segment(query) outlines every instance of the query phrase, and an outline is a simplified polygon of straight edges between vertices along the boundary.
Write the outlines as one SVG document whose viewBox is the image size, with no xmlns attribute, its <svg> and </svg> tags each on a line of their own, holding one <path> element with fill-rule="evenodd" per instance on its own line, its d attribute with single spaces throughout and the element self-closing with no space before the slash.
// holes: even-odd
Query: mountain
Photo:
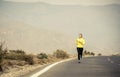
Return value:
<svg viewBox="0 0 120 77">
<path fill-rule="evenodd" d="M 55 51 L 57 49 L 62 49 L 67 51 L 71 53 L 73 53 L 74 46 L 73 46 L 74 44 L 73 39 L 69 38 L 70 36 L 65 35 L 61 33 L 51 31 L 38 28 L 22 22 L 16 21 L 9 19 L 6 15 L 6 17 L 2 15 L 2 17 L 0 14 L 0 18 L 3 18 L 1 19 L 0 20 L 0 39 L 1 41 L 5 41 L 5 43 L 9 50 L 10 49 L 21 49 L 26 51 L 30 53 L 38 53 L 42 52 L 51 53 Z M 71 44 L 72 42 L 72 46 Z"/>
<path fill-rule="evenodd" d="M 41 2 L 33 3 L 21 3 L 17 2 L 1 1 L 0 4 L 0 28 L 2 33 L 1 37 L 8 38 L 9 38 L 7 34 L 7 36 L 2 35 L 7 33 L 6 31 L 11 32 L 12 34 L 11 29 L 16 32 L 14 32 L 16 36 L 15 35 L 14 40 L 12 35 L 12 37 L 9 41 L 13 40 L 14 43 L 18 43 L 14 45 L 9 45 L 12 46 L 18 46 L 14 48 L 27 48 L 32 50 L 33 49 L 37 49 L 32 51 L 36 51 L 38 50 L 47 51 L 53 51 L 55 46 L 59 47 L 56 47 L 55 48 L 65 48 L 70 50 L 73 51 L 74 47 L 74 41 L 78 33 L 82 32 L 83 33 L 86 40 L 86 48 L 88 48 L 88 50 L 92 50 L 98 52 L 107 52 L 105 53 L 114 52 L 119 52 L 120 50 L 120 45 L 119 41 L 120 37 L 119 34 L 120 22 L 119 24 L 120 16 L 120 6 L 119 4 L 115 4 L 96 6 L 92 6 L 72 5 L 54 5 Z M 23 42 L 21 40 L 20 43 L 14 42 L 14 41 L 17 37 L 20 40 L 21 33 L 22 33 L 23 39 L 27 41 Z M 36 43 L 39 39 L 44 39 L 40 41 L 39 45 L 36 46 Z M 31 41 L 32 46 L 28 47 L 24 47 L 28 45 Z M 55 43 L 52 45 L 47 46 L 49 47 L 44 47 L 49 43 L 50 44 Z M 49 38 L 49 41 L 47 40 L 48 36 L 50 37 L 51 35 L 51 38 Z M 60 42 L 59 46 L 58 45 L 58 42 Z M 54 40 L 57 39 L 57 42 Z M 36 40 L 36 42 L 33 41 L 34 40 Z M 5 29 L 9 28 L 8 29 L 8 30 Z M 62 42 L 59 41 L 63 40 L 62 41 Z M 14 24 L 15 26 L 12 25 Z M 40 36 L 37 35 L 42 35 Z M 71 49 L 68 48 L 73 48 Z"/>
</svg>

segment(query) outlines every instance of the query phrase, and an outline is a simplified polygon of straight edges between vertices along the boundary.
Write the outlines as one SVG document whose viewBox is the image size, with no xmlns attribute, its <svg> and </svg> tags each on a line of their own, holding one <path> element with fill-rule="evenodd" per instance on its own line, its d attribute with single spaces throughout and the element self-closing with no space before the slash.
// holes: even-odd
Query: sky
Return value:
<svg viewBox="0 0 120 77">
<path fill-rule="evenodd" d="M 6 0 L 4 1 L 9 1 L 22 2 L 46 2 L 52 4 L 65 5 L 70 5 L 68 4 L 73 5 L 79 4 L 82 5 L 100 5 L 113 4 L 120 4 L 120 0 Z"/>
</svg>

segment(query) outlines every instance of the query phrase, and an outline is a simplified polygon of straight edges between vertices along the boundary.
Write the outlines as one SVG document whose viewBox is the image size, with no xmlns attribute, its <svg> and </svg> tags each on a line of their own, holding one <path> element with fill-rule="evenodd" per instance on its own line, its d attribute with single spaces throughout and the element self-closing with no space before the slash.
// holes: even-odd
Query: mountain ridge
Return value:
<svg viewBox="0 0 120 77">
<path fill-rule="evenodd" d="M 89 5 L 75 4 L 65 4 L 67 5 L 63 4 L 54 4 L 46 2 L 38 1 L 40 2 L 18 2 L 8 1 L 0 0 L 1 3 L 10 3 L 17 4 L 15 3 L 20 4 L 39 4 L 48 5 L 61 6 L 70 6 L 68 7 L 73 6 L 71 7 L 76 6 L 84 6 L 88 7 L 92 6 L 90 7 L 101 6 L 117 6 L 115 5 L 120 6 L 120 4 L 118 3 L 113 3 L 105 4 L 101 5 L 103 4 L 99 5 Z"/>
<path fill-rule="evenodd" d="M 59 49 L 63 49 L 70 52 L 70 53 L 73 51 L 71 51 L 73 47 L 70 45 L 72 42 L 71 38 L 68 39 L 69 35 L 67 36 L 61 33 L 55 32 L 54 32 L 47 30 L 32 26 L 29 25 L 18 21 L 8 20 L 8 18 L 2 21 L 0 21 L 0 22 L 2 26 L 0 26 L 0 38 L 1 42 L 5 41 L 6 45 L 7 45 L 8 49 L 12 50 L 13 49 L 21 49 L 26 51 L 30 53 L 38 53 L 42 52 L 51 53 L 56 50 Z"/>
</svg>

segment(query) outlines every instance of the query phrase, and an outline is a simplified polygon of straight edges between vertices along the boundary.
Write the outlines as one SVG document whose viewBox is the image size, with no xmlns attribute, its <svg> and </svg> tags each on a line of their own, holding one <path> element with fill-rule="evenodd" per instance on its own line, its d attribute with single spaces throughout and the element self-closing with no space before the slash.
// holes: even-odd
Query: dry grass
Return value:
<svg viewBox="0 0 120 77">
<path fill-rule="evenodd" d="M 34 69 L 42 65 L 55 62 L 63 59 L 69 58 L 69 54 L 66 54 L 68 53 L 62 50 L 56 50 L 56 52 L 54 52 L 54 53 L 50 55 L 51 54 L 41 53 L 37 55 L 30 54 L 26 54 L 23 50 L 7 50 L 3 48 L 3 44 L 1 44 L 0 47 L 0 67 L 1 67 L 3 71 L 0 71 L 2 74 L 1 73 L 0 77 L 16 77 L 21 75 L 21 72 L 25 71 L 24 72 L 28 71 L 29 73 L 29 71 Z M 28 70 L 25 69 L 28 68 Z M 24 74 L 23 72 L 22 74 Z M 6 53 L 3 53 L 4 52 Z"/>
</svg>

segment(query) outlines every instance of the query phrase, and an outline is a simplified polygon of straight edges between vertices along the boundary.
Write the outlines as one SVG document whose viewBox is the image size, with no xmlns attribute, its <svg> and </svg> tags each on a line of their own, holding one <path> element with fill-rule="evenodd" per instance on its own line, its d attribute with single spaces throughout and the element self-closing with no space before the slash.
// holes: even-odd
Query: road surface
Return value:
<svg viewBox="0 0 120 77">
<path fill-rule="evenodd" d="M 56 65 L 50 69 L 46 72 L 39 76 L 37 77 L 120 77 L 120 57 L 114 56 L 104 57 L 106 56 L 102 56 L 100 57 L 96 57 L 82 58 L 84 59 L 80 62 L 82 63 L 78 63 L 77 59 L 76 59 L 69 61 L 61 63 L 57 65 Z"/>
</svg>

